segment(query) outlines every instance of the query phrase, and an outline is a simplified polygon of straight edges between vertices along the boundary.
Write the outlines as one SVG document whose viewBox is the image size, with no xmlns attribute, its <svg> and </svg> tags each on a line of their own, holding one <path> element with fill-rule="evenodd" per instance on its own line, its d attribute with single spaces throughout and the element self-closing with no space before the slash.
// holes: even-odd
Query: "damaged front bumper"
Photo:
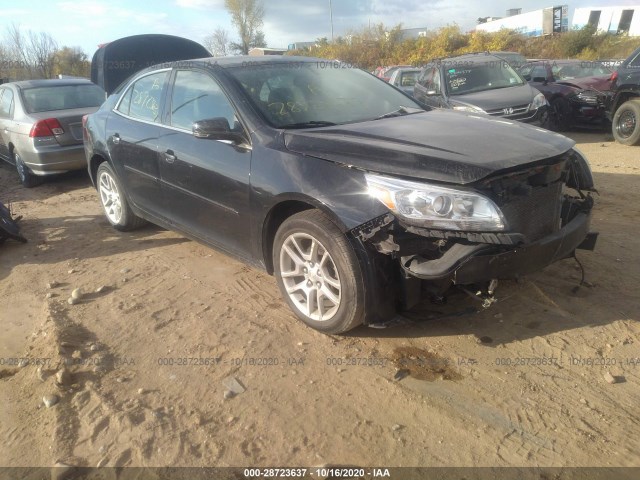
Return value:
<svg viewBox="0 0 640 480">
<path fill-rule="evenodd" d="M 594 250 L 598 233 L 589 232 L 590 218 L 589 213 L 578 213 L 568 224 L 558 231 L 538 241 L 506 250 L 502 247 L 498 247 L 486 244 L 467 245 L 455 244 L 438 259 L 428 260 L 417 255 L 401 258 L 401 266 L 408 275 L 424 280 L 440 281 L 445 279 L 459 285 L 466 285 L 480 283 L 496 279 L 513 279 L 536 272 L 559 260 L 571 257 L 576 249 Z"/>
</svg>

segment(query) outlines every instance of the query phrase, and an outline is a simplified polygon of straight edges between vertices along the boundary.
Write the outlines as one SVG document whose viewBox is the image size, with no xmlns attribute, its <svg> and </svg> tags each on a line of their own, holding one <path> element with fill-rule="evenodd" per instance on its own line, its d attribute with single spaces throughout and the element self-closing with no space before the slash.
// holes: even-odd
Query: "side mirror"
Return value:
<svg viewBox="0 0 640 480">
<path fill-rule="evenodd" d="M 192 133 L 196 138 L 231 141 L 235 144 L 239 144 L 244 142 L 246 138 L 237 132 L 232 131 L 226 118 L 222 117 L 218 117 L 216 118 L 200 120 L 193 123 L 192 128 Z"/>
</svg>

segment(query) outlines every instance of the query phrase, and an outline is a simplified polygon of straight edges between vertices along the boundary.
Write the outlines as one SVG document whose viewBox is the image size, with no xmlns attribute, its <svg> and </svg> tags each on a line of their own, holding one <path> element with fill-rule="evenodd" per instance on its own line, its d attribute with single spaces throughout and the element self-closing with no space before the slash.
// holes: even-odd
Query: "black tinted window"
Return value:
<svg viewBox="0 0 640 480">
<path fill-rule="evenodd" d="M 24 89 L 22 94 L 24 101 L 24 107 L 28 113 L 33 113 L 81 108 L 99 107 L 105 100 L 105 92 L 99 86 L 92 84 L 80 84 L 78 85 L 63 85 L 47 86 Z"/>
<path fill-rule="evenodd" d="M 0 100 L 0 118 L 10 118 L 12 113 L 13 101 L 13 92 L 6 88 L 2 90 Z"/>
<path fill-rule="evenodd" d="M 195 121 L 224 117 L 233 129 L 236 122 L 234 110 L 226 96 L 215 81 L 204 72 L 184 70 L 177 72 L 175 84 L 172 94 L 171 105 L 171 126 L 191 130 Z"/>
<path fill-rule="evenodd" d="M 160 110 L 160 104 L 165 83 L 169 72 L 165 71 L 145 76 L 134 83 L 126 93 L 122 103 L 130 102 L 128 115 L 138 119 L 154 122 L 159 122 Z M 121 104 L 123 108 L 126 106 Z"/>
</svg>

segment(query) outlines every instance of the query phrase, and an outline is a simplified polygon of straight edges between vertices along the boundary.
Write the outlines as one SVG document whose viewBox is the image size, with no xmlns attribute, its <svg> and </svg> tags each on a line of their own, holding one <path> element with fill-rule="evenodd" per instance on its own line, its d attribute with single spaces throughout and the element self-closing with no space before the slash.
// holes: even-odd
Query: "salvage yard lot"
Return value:
<svg viewBox="0 0 640 480">
<path fill-rule="evenodd" d="M 273 278 L 177 234 L 150 226 L 132 233 L 121 234 L 110 228 L 84 172 L 57 178 L 36 189 L 22 189 L 12 168 L 0 166 L 0 201 L 12 203 L 29 244 L 6 243 L 0 250 L 0 324 L 6 333 L 0 341 L 0 405 L 0 457 L 4 466 L 51 466 L 57 461 L 84 466 L 312 466 L 316 465 L 397 466 L 637 466 L 640 462 L 640 324 L 640 223 L 640 149 L 614 144 L 606 133 L 571 133 L 591 163 L 598 190 L 592 228 L 601 233 L 595 252 L 578 252 L 589 284 L 575 291 L 581 272 L 574 260 L 562 261 L 517 283 L 503 281 L 497 291 L 498 302 L 487 310 L 463 294 L 450 297 L 448 305 L 423 304 L 404 314 L 395 326 L 384 329 L 362 327 L 343 337 L 321 335 L 297 321 L 280 296 Z M 229 376 L 238 380 L 247 390 L 231 398 L 225 398 Z M 65 362 L 71 375 L 57 387 L 55 373 Z M 78 305 L 66 303 L 75 287 L 87 293 Z M 59 404 L 45 409 L 41 398 L 52 393 L 60 397 Z M 30 358 L 21 369 L 9 365 L 10 358 Z M 607 371 L 617 383 L 605 380 Z"/>
</svg>

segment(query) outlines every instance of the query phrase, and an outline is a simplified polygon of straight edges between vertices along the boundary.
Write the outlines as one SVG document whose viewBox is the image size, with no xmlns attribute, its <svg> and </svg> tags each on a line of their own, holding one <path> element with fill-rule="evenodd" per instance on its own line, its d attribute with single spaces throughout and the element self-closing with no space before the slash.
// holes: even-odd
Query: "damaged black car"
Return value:
<svg viewBox="0 0 640 480">
<path fill-rule="evenodd" d="M 454 285 L 490 297 L 497 280 L 517 278 L 574 255 L 576 249 L 594 249 L 597 235 L 589 231 L 594 183 L 587 160 L 567 137 L 514 121 L 439 109 L 429 110 L 395 88 L 365 72 L 339 62 L 297 57 L 233 57 L 176 62 L 142 70 L 124 82 L 99 110 L 84 120 L 85 147 L 90 173 L 108 221 L 118 230 L 130 230 L 150 221 L 217 248 L 274 274 L 285 301 L 304 323 L 325 333 L 342 333 L 362 324 L 382 323 L 423 298 L 443 299 Z"/>
</svg>

